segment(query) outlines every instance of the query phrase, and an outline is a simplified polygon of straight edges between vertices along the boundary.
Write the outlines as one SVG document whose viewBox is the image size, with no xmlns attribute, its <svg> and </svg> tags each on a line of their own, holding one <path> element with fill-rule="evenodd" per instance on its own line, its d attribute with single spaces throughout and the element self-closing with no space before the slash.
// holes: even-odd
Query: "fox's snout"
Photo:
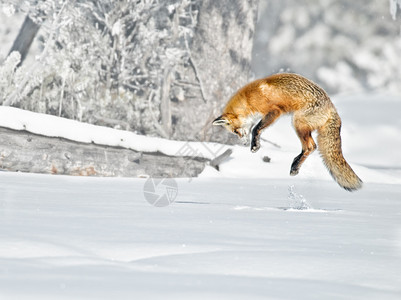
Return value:
<svg viewBox="0 0 401 300">
<path fill-rule="evenodd" d="M 238 137 L 244 145 L 248 145 L 249 143 L 249 133 L 246 129 L 241 127 L 237 128 L 234 128 L 232 124 L 228 119 L 223 116 L 220 116 L 213 121 L 212 124 L 216 126 L 224 126 L 226 130 L 238 136 Z"/>
</svg>

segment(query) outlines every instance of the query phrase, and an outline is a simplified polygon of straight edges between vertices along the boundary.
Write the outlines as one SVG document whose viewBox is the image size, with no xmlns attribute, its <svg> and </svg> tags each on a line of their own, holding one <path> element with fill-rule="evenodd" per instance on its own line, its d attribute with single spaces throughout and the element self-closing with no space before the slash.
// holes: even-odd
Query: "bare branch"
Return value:
<svg viewBox="0 0 401 300">
<path fill-rule="evenodd" d="M 164 138 L 168 138 L 168 134 L 164 131 L 163 127 L 159 124 L 157 119 L 153 111 L 152 107 L 151 102 L 153 98 L 155 93 L 152 89 L 149 95 L 148 102 L 148 106 L 151 116 L 153 120 L 153 124 L 158 131 Z"/>
<path fill-rule="evenodd" d="M 269 143 L 274 146 L 278 148 L 281 148 L 281 146 L 273 142 L 262 137 L 261 136 L 261 140 L 265 141 L 265 142 Z"/>
<path fill-rule="evenodd" d="M 192 56 L 191 51 L 189 47 L 187 39 L 187 35 L 185 33 L 184 37 L 185 35 L 184 41 L 185 39 L 185 45 L 189 56 L 189 60 L 194 70 L 195 74 L 196 77 L 199 83 L 200 88 L 202 97 L 205 103 L 207 102 L 206 96 L 205 95 L 202 81 L 199 75 L 199 73 L 197 65 L 194 60 Z"/>
</svg>

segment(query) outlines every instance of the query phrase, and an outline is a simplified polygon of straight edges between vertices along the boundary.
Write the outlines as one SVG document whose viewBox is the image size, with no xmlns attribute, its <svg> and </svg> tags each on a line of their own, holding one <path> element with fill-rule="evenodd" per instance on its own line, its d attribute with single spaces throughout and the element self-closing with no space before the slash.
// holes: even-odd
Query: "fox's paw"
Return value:
<svg viewBox="0 0 401 300">
<path fill-rule="evenodd" d="M 290 176 L 295 176 L 299 173 L 299 169 L 293 168 L 291 168 L 290 172 Z"/>
<path fill-rule="evenodd" d="M 256 152 L 260 149 L 260 143 L 255 141 L 252 141 L 251 148 L 251 152 L 255 153 Z"/>
</svg>

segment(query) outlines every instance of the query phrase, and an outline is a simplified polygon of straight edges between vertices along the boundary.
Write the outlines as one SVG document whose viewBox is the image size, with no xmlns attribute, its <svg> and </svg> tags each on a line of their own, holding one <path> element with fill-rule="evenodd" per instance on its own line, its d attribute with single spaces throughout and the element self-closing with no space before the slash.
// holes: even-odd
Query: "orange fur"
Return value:
<svg viewBox="0 0 401 300">
<path fill-rule="evenodd" d="M 312 131 L 317 130 L 318 134 L 318 146 L 324 162 L 333 178 L 345 189 L 350 191 L 362 188 L 362 182 L 345 160 L 342 154 L 340 133 L 341 125 L 341 120 L 329 97 L 324 90 L 311 81 L 297 74 L 281 73 L 251 82 L 239 90 L 229 101 L 224 109 L 223 114 L 212 123 L 216 125 L 223 125 L 228 130 L 243 138 L 248 136 L 252 127 L 254 119 L 261 118 L 260 122 L 253 128 L 252 133 L 251 151 L 256 152 L 260 147 L 259 139 L 261 131 L 273 123 L 281 114 L 293 113 L 293 124 L 302 145 L 302 153 L 295 158 L 291 168 L 291 175 L 297 175 L 300 167 L 307 157 L 316 149 L 316 145 L 311 135 Z"/>
</svg>

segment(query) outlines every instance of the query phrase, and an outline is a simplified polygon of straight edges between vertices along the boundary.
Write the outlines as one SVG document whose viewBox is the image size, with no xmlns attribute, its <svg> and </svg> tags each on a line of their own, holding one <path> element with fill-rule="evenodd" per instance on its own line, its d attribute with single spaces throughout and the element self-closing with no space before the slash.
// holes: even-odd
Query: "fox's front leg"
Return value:
<svg viewBox="0 0 401 300">
<path fill-rule="evenodd" d="M 280 115 L 280 110 L 276 109 L 271 111 L 263 117 L 259 123 L 254 127 L 252 131 L 251 152 L 257 152 L 260 148 L 260 135 L 263 129 L 264 129 L 273 123 Z"/>
</svg>

